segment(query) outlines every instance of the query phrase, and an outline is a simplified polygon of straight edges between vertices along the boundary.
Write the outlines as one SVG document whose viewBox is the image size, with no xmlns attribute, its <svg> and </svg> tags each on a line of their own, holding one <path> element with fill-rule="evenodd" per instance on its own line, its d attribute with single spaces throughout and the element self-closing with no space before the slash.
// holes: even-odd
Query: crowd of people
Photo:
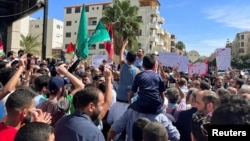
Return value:
<svg viewBox="0 0 250 141">
<path fill-rule="evenodd" d="M 128 51 L 125 57 L 124 52 L 128 43 L 126 39 L 122 45 L 119 58 L 118 68 L 104 60 L 98 68 L 93 67 L 87 62 L 80 59 L 70 62 L 65 62 L 53 59 L 40 60 L 31 53 L 25 54 L 23 50 L 19 50 L 18 52 L 10 51 L 4 56 L 0 56 L 0 140 L 3 141 L 80 141 L 143 141 L 208 141 L 208 132 L 207 125 L 231 125 L 235 124 L 244 125 L 250 125 L 250 77 L 246 75 L 239 75 L 231 69 L 227 71 L 221 76 L 215 71 L 215 75 L 201 76 L 195 73 L 191 78 L 187 73 L 178 71 L 178 67 L 171 67 L 163 66 L 161 62 L 157 60 L 156 54 L 145 54 L 141 47 L 137 52 Z"/>
</svg>

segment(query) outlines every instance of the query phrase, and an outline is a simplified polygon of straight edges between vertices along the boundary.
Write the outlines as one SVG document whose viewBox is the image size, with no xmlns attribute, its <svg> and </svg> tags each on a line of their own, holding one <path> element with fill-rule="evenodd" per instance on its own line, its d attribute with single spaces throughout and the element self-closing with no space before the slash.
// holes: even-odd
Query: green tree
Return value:
<svg viewBox="0 0 250 141">
<path fill-rule="evenodd" d="M 26 36 L 25 36 L 22 34 L 21 33 L 20 45 L 26 54 L 27 53 L 31 53 L 35 55 L 40 55 L 41 49 L 41 45 L 42 45 L 38 40 L 39 35 L 35 36 L 30 35 L 30 34 Z"/>
<path fill-rule="evenodd" d="M 139 7 L 135 6 L 131 6 L 130 0 L 122 0 L 124 1 L 117 0 L 113 0 L 113 7 L 111 6 L 107 6 L 104 8 L 102 21 L 107 25 L 108 25 L 111 21 L 113 25 L 114 39 L 114 46 L 115 54 L 119 54 L 123 40 L 127 39 L 129 40 L 128 49 L 131 50 L 136 50 L 138 46 L 137 36 L 140 30 L 140 24 L 142 23 L 142 19 L 138 17 L 138 13 Z"/>
<path fill-rule="evenodd" d="M 176 44 L 176 48 L 181 51 L 183 51 L 185 49 L 185 45 L 182 41 L 178 41 Z"/>
</svg>

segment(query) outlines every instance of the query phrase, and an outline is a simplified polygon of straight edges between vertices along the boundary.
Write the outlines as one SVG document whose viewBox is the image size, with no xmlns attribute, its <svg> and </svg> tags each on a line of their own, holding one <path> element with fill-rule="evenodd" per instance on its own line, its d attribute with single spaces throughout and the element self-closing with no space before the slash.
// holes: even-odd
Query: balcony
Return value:
<svg viewBox="0 0 250 141">
<path fill-rule="evenodd" d="M 164 35 L 164 30 L 161 28 L 160 27 L 157 31 L 157 34 Z"/>
<path fill-rule="evenodd" d="M 164 42 L 161 40 L 160 39 L 157 43 L 156 41 L 157 45 L 158 46 L 164 46 Z"/>
<path fill-rule="evenodd" d="M 156 36 L 152 36 L 149 38 L 150 42 L 158 42 L 159 40 L 160 39 Z"/>
<path fill-rule="evenodd" d="M 159 27 L 158 23 L 151 23 L 150 26 L 151 29 L 159 29 Z"/>
<path fill-rule="evenodd" d="M 157 20 L 159 24 L 164 24 L 165 20 L 163 17 L 158 17 Z"/>
<path fill-rule="evenodd" d="M 151 9 L 151 16 L 154 17 L 158 17 L 160 14 L 159 10 L 157 9 Z"/>
</svg>

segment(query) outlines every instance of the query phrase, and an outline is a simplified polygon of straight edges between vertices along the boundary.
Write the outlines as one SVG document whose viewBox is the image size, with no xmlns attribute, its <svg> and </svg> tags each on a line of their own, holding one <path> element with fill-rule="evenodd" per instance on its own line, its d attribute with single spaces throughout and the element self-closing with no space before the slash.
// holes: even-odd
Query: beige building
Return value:
<svg viewBox="0 0 250 141">
<path fill-rule="evenodd" d="M 29 34 L 34 35 L 34 36 L 39 35 L 39 42 L 42 43 L 43 24 L 43 20 L 41 19 L 33 19 L 28 16 L 14 22 L 13 23 L 8 29 L 8 39 L 7 48 L 16 52 L 20 49 L 21 49 L 20 43 L 21 35 L 22 34 L 25 36 Z M 62 49 L 63 43 L 63 22 L 55 19 L 48 19 L 47 32 L 46 54 L 47 57 L 52 57 L 52 49 L 55 48 L 57 49 L 60 48 Z M 41 45 L 40 52 L 42 52 L 42 47 Z"/>
<path fill-rule="evenodd" d="M 245 55 L 249 55 L 250 53 L 250 31 L 244 31 L 246 32 L 237 33 L 233 42 L 232 43 L 232 55 L 233 57 Z"/>
<path fill-rule="evenodd" d="M 7 51 L 11 51 L 10 50 L 17 52 L 21 47 L 20 46 L 20 38 L 21 34 L 26 35 L 29 33 L 29 21 L 30 17 L 28 16 L 27 16 L 12 23 L 12 25 L 8 27 L 8 33 L 7 33 L 8 35 L 7 40 L 8 38 L 7 45 Z"/>
<path fill-rule="evenodd" d="M 55 19 L 48 19 L 47 28 L 47 36 L 46 41 L 47 39 L 46 46 L 46 57 L 53 57 L 55 54 L 52 53 L 53 48 L 54 49 L 58 50 L 59 49 L 63 49 L 63 21 L 62 21 Z M 41 19 L 30 19 L 29 33 L 32 35 L 36 36 L 37 34 L 39 37 L 39 42 L 43 43 L 42 42 L 43 24 L 43 20 Z"/>
<path fill-rule="evenodd" d="M 151 53 L 156 51 L 160 52 L 165 51 L 170 52 L 173 45 L 174 45 L 173 40 L 175 41 L 175 37 L 174 37 L 166 30 L 160 26 L 165 22 L 164 18 L 160 16 L 159 8 L 160 4 L 157 0 L 151 0 L 149 3 L 148 0 L 140 0 L 142 1 L 135 0 L 131 0 L 131 5 L 135 5 L 139 7 L 138 17 L 142 18 L 143 23 L 142 23 L 140 31 L 140 35 L 138 37 L 138 43 L 140 47 L 144 48 L 145 52 Z M 65 18 L 64 25 L 64 47 L 66 48 L 71 41 L 74 45 L 76 43 L 78 27 L 79 27 L 79 23 L 82 7 L 82 5 L 78 5 L 74 6 L 64 7 L 64 20 Z M 104 7 L 108 5 L 112 5 L 112 3 L 108 2 L 105 3 L 86 4 L 86 12 L 88 23 L 88 36 L 90 37 L 94 31 L 97 25 L 98 21 L 102 18 L 102 14 Z M 106 52 L 103 43 L 98 43 L 100 44 L 92 45 L 89 49 L 90 55 L 95 54 L 106 54 Z"/>
<path fill-rule="evenodd" d="M 82 7 L 82 5 L 76 5 L 78 6 L 73 6 L 65 7 L 64 10 L 64 20 L 65 18 L 64 25 L 64 48 L 66 48 L 71 41 L 74 44 L 76 44 L 78 28 L 79 26 L 80 18 Z M 97 4 L 87 4 L 86 7 L 86 14 L 88 23 L 87 24 L 88 33 L 88 37 L 90 37 L 94 31 L 98 23 L 98 22 L 102 17 L 103 8 L 107 5 L 113 4 L 111 3 L 99 3 Z M 106 54 L 106 53 L 103 42 L 98 44 L 92 45 L 93 46 L 89 47 L 89 51 L 90 55 L 95 54 Z"/>
</svg>

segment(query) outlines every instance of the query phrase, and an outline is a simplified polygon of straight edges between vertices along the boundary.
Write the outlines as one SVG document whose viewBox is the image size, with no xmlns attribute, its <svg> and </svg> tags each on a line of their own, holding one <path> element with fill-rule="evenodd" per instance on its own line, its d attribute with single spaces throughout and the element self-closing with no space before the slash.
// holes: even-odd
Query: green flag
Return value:
<svg viewBox="0 0 250 141">
<path fill-rule="evenodd" d="M 87 22 L 85 7 L 85 4 L 84 6 L 83 4 L 82 9 L 80 20 L 78 31 L 77 38 L 77 52 L 80 57 L 84 59 L 86 59 L 87 58 L 89 53 L 88 46 L 88 39 Z"/>
<path fill-rule="evenodd" d="M 104 24 L 103 24 L 101 20 L 98 22 L 98 24 L 94 32 L 90 38 L 88 42 L 88 44 L 89 46 L 93 44 L 95 44 L 99 42 L 108 41 L 110 41 L 110 38 L 109 33 L 107 29 Z"/>
</svg>

